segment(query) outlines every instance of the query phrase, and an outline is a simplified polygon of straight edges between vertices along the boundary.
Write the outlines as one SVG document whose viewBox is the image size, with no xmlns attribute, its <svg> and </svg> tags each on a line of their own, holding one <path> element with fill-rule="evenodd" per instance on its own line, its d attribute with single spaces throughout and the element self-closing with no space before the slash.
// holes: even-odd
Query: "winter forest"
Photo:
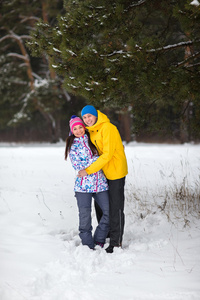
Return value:
<svg viewBox="0 0 200 300">
<path fill-rule="evenodd" d="M 73 114 L 80 114 L 81 108 L 86 104 L 93 104 L 107 114 L 113 123 L 119 128 L 123 141 L 172 142 L 181 143 L 194 141 L 198 142 L 200 138 L 200 103 L 199 99 L 200 45 L 200 14 L 199 1 L 184 0 L 170 1 L 154 0 L 120 1 L 76 1 L 44 0 L 40 1 L 30 0 L 0 1 L 0 141 L 15 141 L 20 142 L 45 141 L 54 143 L 65 139 L 68 133 L 68 119 Z"/>
<path fill-rule="evenodd" d="M 200 92 L 200 0 L 40 0 L 0 0 L 0 300 L 200 300 Z M 82 244 L 79 235 L 79 215 L 73 187 L 77 174 L 69 159 L 65 160 L 65 141 L 69 134 L 69 120 L 72 115 L 81 116 L 81 109 L 89 103 L 107 115 L 120 132 L 128 165 L 128 173 L 125 179 L 125 223 L 122 247 L 115 247 L 113 254 L 104 251 L 111 241 L 107 237 L 103 248 L 97 245 L 93 251 Z M 91 218 L 94 233 L 97 223 L 93 201 Z"/>
</svg>

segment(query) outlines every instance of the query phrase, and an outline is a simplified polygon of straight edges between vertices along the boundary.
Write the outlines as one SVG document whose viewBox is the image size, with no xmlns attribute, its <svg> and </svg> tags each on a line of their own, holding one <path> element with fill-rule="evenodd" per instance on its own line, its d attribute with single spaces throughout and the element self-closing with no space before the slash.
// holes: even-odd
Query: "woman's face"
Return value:
<svg viewBox="0 0 200 300">
<path fill-rule="evenodd" d="M 73 127 L 73 132 L 74 136 L 79 138 L 80 137 L 84 135 L 85 133 L 85 128 L 83 126 L 79 125 Z"/>
<path fill-rule="evenodd" d="M 89 127 L 95 124 L 97 120 L 97 117 L 91 114 L 84 114 L 86 115 L 82 115 L 84 116 L 82 117 L 85 124 Z"/>
</svg>

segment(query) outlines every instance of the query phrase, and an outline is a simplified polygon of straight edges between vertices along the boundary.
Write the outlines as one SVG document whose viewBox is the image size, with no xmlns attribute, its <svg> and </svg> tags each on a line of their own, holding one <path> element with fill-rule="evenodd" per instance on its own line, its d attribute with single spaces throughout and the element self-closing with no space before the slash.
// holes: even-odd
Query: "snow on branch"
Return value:
<svg viewBox="0 0 200 300">
<path fill-rule="evenodd" d="M 127 54 L 127 52 L 122 51 L 124 50 L 121 50 L 117 51 L 113 51 L 112 53 L 104 55 L 103 54 L 99 56 L 104 57 L 108 57 L 112 56 L 116 54 Z"/>
<path fill-rule="evenodd" d="M 190 5 L 199 6 L 200 4 L 198 0 L 193 0 L 190 4 Z"/>
<path fill-rule="evenodd" d="M 125 7 L 124 12 L 126 12 L 132 8 L 135 7 L 141 6 L 145 4 L 148 0 L 141 0 L 136 3 L 130 4 L 126 9 Z"/>
<path fill-rule="evenodd" d="M 199 63 L 187 65 L 185 66 L 187 69 L 196 67 L 200 66 L 200 61 Z M 199 73 L 200 75 L 200 72 L 198 72 Z"/>
<path fill-rule="evenodd" d="M 69 49 L 66 49 L 66 52 L 70 53 L 72 57 L 73 56 L 77 56 L 77 54 Z"/>
<path fill-rule="evenodd" d="M 25 38 L 29 37 L 25 35 L 20 36 L 15 34 L 14 32 L 10 31 L 8 32 L 10 33 L 6 35 L 1 38 L 0 37 L 0 42 L 1 42 L 7 39 L 14 39 L 18 41 L 21 41 L 21 38 Z"/>
<path fill-rule="evenodd" d="M 24 23 L 24 22 L 32 20 L 31 21 L 33 20 L 38 21 L 40 20 L 38 17 L 32 16 L 27 17 L 27 16 L 20 15 L 19 17 L 23 20 L 20 21 L 20 23 Z"/>
<path fill-rule="evenodd" d="M 34 92 L 35 91 L 30 91 L 32 92 L 28 93 L 22 101 L 23 104 L 20 110 L 16 113 L 15 114 L 12 119 L 8 122 L 8 126 L 12 125 L 13 124 L 18 123 L 21 119 L 25 118 L 23 119 L 29 119 L 29 118 L 25 111 L 26 108 L 29 100 L 32 95 Z"/>
<path fill-rule="evenodd" d="M 7 39 L 14 39 L 18 41 L 21 41 L 23 39 L 32 39 L 32 37 L 28 35 L 22 35 L 20 36 L 11 31 L 10 30 L 9 34 L 6 35 L 1 38 L 0 37 L 0 42 L 1 42 Z"/>
<path fill-rule="evenodd" d="M 7 56 L 14 57 L 21 59 L 25 61 L 27 61 L 27 57 L 23 55 L 21 55 L 17 53 L 10 53 L 8 54 L 7 55 Z"/>
<path fill-rule="evenodd" d="M 132 4 L 128 7 L 134 7 L 142 5 L 146 2 L 148 1 L 146 0 L 141 0 L 139 1 L 137 2 L 139 3 Z"/>
<path fill-rule="evenodd" d="M 13 84 L 27 86 L 27 81 L 25 81 L 17 79 L 12 79 L 11 82 Z"/>
<path fill-rule="evenodd" d="M 186 59 L 183 61 L 176 64 L 176 67 L 179 67 L 186 64 L 188 61 L 197 57 L 200 56 L 200 51 L 190 56 Z"/>
<path fill-rule="evenodd" d="M 32 73 L 33 77 L 39 80 L 42 80 L 42 78 L 37 74 L 33 72 Z"/>
<path fill-rule="evenodd" d="M 69 101 L 71 100 L 71 97 L 68 92 L 64 89 L 63 90 L 64 95 L 68 102 Z"/>
<path fill-rule="evenodd" d="M 193 45 L 194 41 L 188 41 L 189 42 L 182 42 L 175 44 L 162 47 L 154 49 L 146 50 L 147 53 L 151 53 L 155 52 L 170 50 L 181 47 L 190 46 L 188 45 Z M 198 41 L 195 41 L 196 42 L 200 42 L 200 40 L 196 40 Z"/>
<path fill-rule="evenodd" d="M 22 35 L 22 37 L 18 35 L 16 34 L 11 30 L 10 29 L 9 33 L 0 39 L 0 42 L 4 41 L 4 40 L 9 38 L 14 39 L 17 43 L 19 47 L 22 54 L 14 53 L 9 53 L 8 56 L 11 56 L 16 57 L 25 61 L 27 69 L 27 74 L 29 81 L 30 85 L 30 89 L 33 90 L 34 90 L 34 80 L 32 72 L 32 69 L 29 56 L 23 42 L 22 38 L 27 37 L 26 35 Z"/>
<path fill-rule="evenodd" d="M 32 37 L 28 35 L 21 35 L 20 38 L 23 39 L 32 39 Z"/>
<path fill-rule="evenodd" d="M 181 42 L 176 44 L 164 46 L 159 48 L 154 49 L 146 50 L 147 53 L 153 53 L 161 51 L 167 51 L 172 50 L 177 48 L 189 46 L 194 44 L 194 41 L 189 41 L 185 42 Z M 100 57 L 109 57 L 113 56 L 117 54 L 125 54 L 129 53 L 122 50 L 118 50 L 120 51 L 114 51 L 111 53 L 105 54 L 101 54 Z M 142 51 L 143 49 L 137 45 L 135 47 Z M 196 43 L 199 43 L 200 41 L 200 40 L 197 40 Z"/>
<path fill-rule="evenodd" d="M 10 34 L 5 35 L 4 37 L 0 38 L 0 43 L 5 40 L 8 39 L 12 38 L 14 37 Z"/>
<path fill-rule="evenodd" d="M 34 84 L 35 88 L 48 87 L 49 87 L 49 81 L 45 78 L 46 79 L 38 78 L 40 79 L 36 78 Z"/>
</svg>

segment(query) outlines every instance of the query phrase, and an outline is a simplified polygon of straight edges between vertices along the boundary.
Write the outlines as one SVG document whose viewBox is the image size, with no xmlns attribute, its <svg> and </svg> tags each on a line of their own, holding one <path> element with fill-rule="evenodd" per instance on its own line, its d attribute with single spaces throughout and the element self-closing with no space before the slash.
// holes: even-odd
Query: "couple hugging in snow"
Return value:
<svg viewBox="0 0 200 300">
<path fill-rule="evenodd" d="M 82 109 L 81 114 L 83 121 L 78 116 L 72 116 L 69 122 L 70 130 L 70 134 L 66 141 L 65 160 L 69 155 L 73 168 L 79 172 L 75 182 L 74 190 L 79 212 L 79 235 L 83 244 L 94 250 L 96 244 L 103 248 L 105 243 L 106 238 L 109 234 L 110 240 L 109 246 L 105 249 L 107 253 L 112 253 L 115 247 L 121 247 L 124 228 L 124 193 L 125 177 L 128 173 L 127 166 L 127 162 L 122 141 L 119 133 L 116 127 L 111 123 L 107 116 L 91 105 L 87 105 Z M 93 197 L 95 201 L 95 207 L 98 225 L 92 237 L 91 207 Z"/>
</svg>

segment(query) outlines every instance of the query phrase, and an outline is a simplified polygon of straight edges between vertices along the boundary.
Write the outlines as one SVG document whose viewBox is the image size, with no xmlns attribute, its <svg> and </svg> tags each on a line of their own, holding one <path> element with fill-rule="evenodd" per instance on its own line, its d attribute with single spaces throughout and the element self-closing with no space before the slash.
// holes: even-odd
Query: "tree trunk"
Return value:
<svg viewBox="0 0 200 300">
<path fill-rule="evenodd" d="M 127 109 L 124 109 L 120 115 L 120 130 L 122 134 L 122 139 L 126 141 L 128 143 L 132 140 L 131 137 L 131 119 L 130 114 Z"/>
<path fill-rule="evenodd" d="M 183 109 L 183 116 L 181 120 L 180 129 L 180 139 L 181 143 L 185 143 L 190 141 L 190 105 L 189 105 L 191 100 L 187 101 L 185 101 Z M 185 48 L 185 53 L 184 60 L 187 60 L 193 54 L 193 50 L 191 45 L 187 45 Z M 188 37 L 191 35 L 188 33 L 186 33 L 186 36 Z M 190 63 L 188 62 L 184 64 L 187 65 Z"/>
</svg>

